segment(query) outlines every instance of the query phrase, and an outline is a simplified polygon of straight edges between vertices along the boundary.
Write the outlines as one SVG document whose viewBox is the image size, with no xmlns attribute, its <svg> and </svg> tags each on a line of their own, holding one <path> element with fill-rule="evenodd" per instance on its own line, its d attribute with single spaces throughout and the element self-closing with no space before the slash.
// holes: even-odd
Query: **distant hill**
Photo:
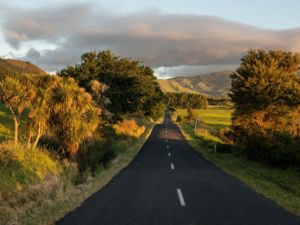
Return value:
<svg viewBox="0 0 300 225">
<path fill-rule="evenodd" d="M 11 75 L 23 73 L 42 74 L 46 74 L 46 72 L 37 66 L 29 62 L 21 61 L 22 60 L 8 59 L 0 59 L 0 75 L 13 74 Z"/>
<path fill-rule="evenodd" d="M 159 83 L 163 92 L 178 92 L 199 93 L 204 94 L 212 96 L 226 96 L 231 86 L 230 79 L 230 75 L 233 71 L 225 70 L 227 71 L 214 72 L 201 75 L 191 76 L 184 76 L 176 77 L 165 80 L 158 80 Z"/>
</svg>

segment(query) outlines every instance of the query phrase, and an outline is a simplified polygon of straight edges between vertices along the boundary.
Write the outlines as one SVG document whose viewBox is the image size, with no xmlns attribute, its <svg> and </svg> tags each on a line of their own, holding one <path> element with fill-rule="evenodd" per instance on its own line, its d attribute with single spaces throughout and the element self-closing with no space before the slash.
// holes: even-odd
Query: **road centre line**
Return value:
<svg viewBox="0 0 300 225">
<path fill-rule="evenodd" d="M 170 165 L 172 170 L 175 170 L 174 164 L 172 162 Z"/>
<path fill-rule="evenodd" d="M 181 206 L 185 206 L 186 205 L 184 200 L 182 192 L 180 188 L 177 188 L 177 192 L 180 203 Z"/>
</svg>

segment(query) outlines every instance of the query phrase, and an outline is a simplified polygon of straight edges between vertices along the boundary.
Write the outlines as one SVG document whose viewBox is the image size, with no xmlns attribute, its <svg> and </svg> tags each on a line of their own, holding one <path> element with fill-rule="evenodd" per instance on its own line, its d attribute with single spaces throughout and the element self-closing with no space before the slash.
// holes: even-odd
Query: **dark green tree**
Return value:
<svg viewBox="0 0 300 225">
<path fill-rule="evenodd" d="M 245 149 L 250 157 L 276 163 L 282 162 L 288 158 L 290 162 L 300 156 L 300 150 L 298 147 L 289 153 L 288 147 L 282 141 L 282 137 L 288 138 L 287 143 L 291 143 L 295 136 L 299 135 L 300 101 L 300 80 L 297 74 L 300 62 L 300 58 L 299 54 L 277 50 L 268 51 L 260 50 L 250 50 L 248 54 L 241 59 L 241 65 L 231 77 L 232 81 L 232 87 L 230 96 L 234 104 L 233 125 L 232 125 L 236 143 L 243 149 Z"/>
<path fill-rule="evenodd" d="M 208 107 L 208 103 L 207 98 L 205 95 L 189 93 L 172 93 L 168 92 L 170 93 L 165 93 L 164 99 L 165 97 L 165 102 L 169 107 L 174 108 L 182 108 L 187 109 L 185 108 L 200 109 L 205 109 Z"/>
<path fill-rule="evenodd" d="M 64 77 L 72 77 L 78 82 L 80 86 L 85 87 L 88 92 L 95 94 L 91 89 L 90 82 L 95 80 L 108 86 L 107 90 L 102 94 L 108 98 L 109 98 L 110 102 L 106 107 L 113 115 L 115 119 L 119 119 L 124 114 L 131 113 L 135 113 L 148 116 L 154 116 L 154 114 L 158 112 L 157 107 L 161 105 L 163 96 L 159 86 L 151 68 L 143 65 L 138 61 L 134 61 L 128 58 L 122 58 L 113 54 L 109 51 L 97 52 L 94 51 L 83 54 L 81 58 L 81 63 L 74 66 L 70 66 L 58 72 L 58 75 Z"/>
</svg>

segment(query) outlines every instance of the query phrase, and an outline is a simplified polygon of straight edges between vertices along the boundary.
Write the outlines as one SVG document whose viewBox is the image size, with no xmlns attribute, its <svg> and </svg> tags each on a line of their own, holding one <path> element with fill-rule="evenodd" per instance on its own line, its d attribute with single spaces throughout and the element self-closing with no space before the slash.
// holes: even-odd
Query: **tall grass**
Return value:
<svg viewBox="0 0 300 225">
<path fill-rule="evenodd" d="M 135 119 L 126 119 L 114 125 L 113 126 L 114 129 L 116 134 L 121 136 L 121 135 L 130 137 L 139 138 L 145 131 L 145 126 L 139 126 L 136 121 Z"/>
<path fill-rule="evenodd" d="M 3 193 L 11 192 L 15 190 L 22 190 L 23 186 L 27 186 L 44 180 L 48 177 L 53 176 L 57 176 L 62 170 L 62 168 L 58 162 L 51 156 L 45 150 L 36 148 L 27 148 L 22 145 L 15 145 L 8 143 L 2 143 L 0 146 L 0 191 L 3 196 Z"/>
</svg>

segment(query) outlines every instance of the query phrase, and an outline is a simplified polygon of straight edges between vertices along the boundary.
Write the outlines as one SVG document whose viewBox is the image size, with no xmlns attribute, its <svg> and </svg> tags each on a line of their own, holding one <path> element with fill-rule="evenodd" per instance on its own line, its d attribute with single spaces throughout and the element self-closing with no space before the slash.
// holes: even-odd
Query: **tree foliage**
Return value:
<svg viewBox="0 0 300 225">
<path fill-rule="evenodd" d="M 56 86 L 50 90 L 48 101 L 51 111 L 50 109 L 49 128 L 55 133 L 61 144 L 68 152 L 71 158 L 75 159 L 80 143 L 87 138 L 92 136 L 93 133 L 96 129 L 99 123 L 100 109 L 96 107 L 91 95 L 87 93 L 84 89 L 79 87 L 74 79 L 70 78 L 65 78 L 63 79 L 59 79 Z"/>
<path fill-rule="evenodd" d="M 182 108 L 187 109 L 185 108 L 198 109 L 206 109 L 208 106 L 207 98 L 205 95 L 188 93 L 172 93 L 168 92 L 170 93 L 165 93 L 165 101 L 168 106 L 172 108 Z"/>
<path fill-rule="evenodd" d="M 283 161 L 293 163 L 300 162 L 300 152 L 299 147 L 292 150 L 288 150 L 293 144 L 285 145 L 282 141 L 283 136 L 290 143 L 296 140 L 295 136 L 299 137 L 300 123 L 300 80 L 297 74 L 300 62 L 300 58 L 299 54 L 282 51 L 276 51 L 250 50 L 247 55 L 242 58 L 240 67 L 236 70 L 238 71 L 231 76 L 232 81 L 231 98 L 234 104 L 233 129 L 237 144 L 247 151 L 248 155 L 252 158 L 270 162 L 273 164 L 282 164 Z M 269 146 L 273 146 L 271 151 L 266 150 L 271 149 Z M 276 145 L 278 151 L 274 150 Z M 254 140 L 261 140 L 256 142 Z"/>
<path fill-rule="evenodd" d="M 113 54 L 109 51 L 97 52 L 94 51 L 83 54 L 81 58 L 81 63 L 74 66 L 70 66 L 58 72 L 59 76 L 64 77 L 72 77 L 77 81 L 79 85 L 86 88 L 90 92 L 92 92 L 90 85 L 89 85 L 91 81 L 96 80 L 101 83 L 105 84 L 108 88 L 104 91 L 103 95 L 109 99 L 109 103 L 105 107 L 113 114 L 116 119 L 120 118 L 122 114 L 133 113 L 149 116 L 153 116 L 153 109 L 161 105 L 162 97 L 162 93 L 151 68 L 143 65 L 139 61 L 134 61 L 128 58 L 122 58 Z"/>
<path fill-rule="evenodd" d="M 23 114 L 25 109 L 29 107 L 32 100 L 35 98 L 36 94 L 33 86 L 31 81 L 31 77 L 27 75 L 23 75 L 18 77 L 6 76 L 1 77 L 0 82 L 0 101 L 11 111 L 14 122 L 14 143 L 17 144 L 19 137 L 19 128 Z"/>
</svg>

